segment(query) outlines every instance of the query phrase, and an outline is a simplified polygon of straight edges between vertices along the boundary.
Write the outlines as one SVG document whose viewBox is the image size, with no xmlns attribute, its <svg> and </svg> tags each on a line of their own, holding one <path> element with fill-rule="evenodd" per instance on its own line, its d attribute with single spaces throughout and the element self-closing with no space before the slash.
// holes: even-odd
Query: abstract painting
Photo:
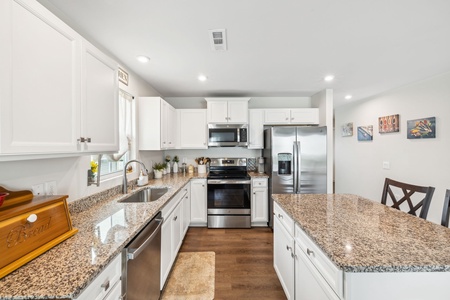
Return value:
<svg viewBox="0 0 450 300">
<path fill-rule="evenodd" d="M 358 142 L 359 141 L 372 141 L 373 139 L 373 125 L 370 125 L 366 126 L 358 126 L 357 131 Z"/>
<path fill-rule="evenodd" d="M 386 133 L 399 132 L 399 114 L 395 114 L 397 115 L 383 116 L 385 117 L 379 117 L 379 133 Z"/>
<path fill-rule="evenodd" d="M 430 117 L 428 118 L 409 120 L 407 122 L 407 138 L 410 139 L 436 138 L 436 118 L 434 117 Z"/>
<path fill-rule="evenodd" d="M 342 135 L 343 137 L 352 136 L 353 134 L 353 123 L 347 123 L 343 124 L 341 129 Z"/>
</svg>

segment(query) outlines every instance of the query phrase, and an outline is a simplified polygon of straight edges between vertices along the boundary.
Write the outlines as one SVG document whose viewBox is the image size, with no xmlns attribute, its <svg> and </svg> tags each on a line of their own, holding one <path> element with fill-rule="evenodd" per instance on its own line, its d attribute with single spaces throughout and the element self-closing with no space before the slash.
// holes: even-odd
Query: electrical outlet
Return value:
<svg viewBox="0 0 450 300">
<path fill-rule="evenodd" d="M 36 184 L 31 187 L 32 189 L 33 195 L 37 196 L 40 195 L 44 195 L 44 184 Z"/>
<path fill-rule="evenodd" d="M 45 191 L 46 195 L 56 195 L 57 193 L 57 186 L 56 181 L 45 182 Z"/>
<path fill-rule="evenodd" d="M 390 168 L 390 162 L 388 161 L 383 161 L 383 169 L 389 170 Z"/>
</svg>

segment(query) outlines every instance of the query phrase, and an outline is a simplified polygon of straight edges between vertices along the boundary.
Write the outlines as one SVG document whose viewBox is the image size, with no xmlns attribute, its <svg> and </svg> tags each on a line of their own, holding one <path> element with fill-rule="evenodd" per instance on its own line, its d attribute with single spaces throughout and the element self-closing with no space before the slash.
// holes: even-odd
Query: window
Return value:
<svg viewBox="0 0 450 300">
<path fill-rule="evenodd" d="M 134 125 L 134 97 L 123 90 L 119 90 L 119 151 L 114 154 L 106 154 L 99 156 L 96 155 L 91 157 L 91 160 L 100 164 L 100 176 L 122 172 L 125 165 L 131 158 L 132 154 L 130 150 L 134 149 Z M 98 162 L 99 157 L 101 157 L 100 162 Z"/>
</svg>

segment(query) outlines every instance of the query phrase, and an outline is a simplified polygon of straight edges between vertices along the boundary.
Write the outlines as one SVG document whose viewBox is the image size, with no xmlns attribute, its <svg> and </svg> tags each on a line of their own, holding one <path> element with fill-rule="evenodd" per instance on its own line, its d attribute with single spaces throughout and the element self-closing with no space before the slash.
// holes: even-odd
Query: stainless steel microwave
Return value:
<svg viewBox="0 0 450 300">
<path fill-rule="evenodd" d="M 248 147 L 248 124 L 208 124 L 208 147 Z"/>
</svg>

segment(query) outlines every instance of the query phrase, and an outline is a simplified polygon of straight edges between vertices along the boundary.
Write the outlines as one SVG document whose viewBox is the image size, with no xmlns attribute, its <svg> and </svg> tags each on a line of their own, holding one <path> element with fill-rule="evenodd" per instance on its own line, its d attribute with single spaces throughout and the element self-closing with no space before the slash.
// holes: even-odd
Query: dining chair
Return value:
<svg viewBox="0 0 450 300">
<path fill-rule="evenodd" d="M 442 216 L 441 225 L 444 226 L 448 227 L 449 226 L 449 222 L 450 204 L 450 189 L 447 189 L 446 192 L 444 200 L 444 203 Z"/>
<path fill-rule="evenodd" d="M 419 217 L 425 219 L 426 219 L 431 201 L 435 188 L 430 186 L 428 187 L 409 184 L 393 180 L 387 177 L 385 180 L 382 196 L 381 203 L 387 205 L 388 195 L 393 204 L 391 207 L 401 210 L 400 206 L 405 202 L 408 204 L 409 210 L 407 213 L 417 216 L 417 211 L 420 209 Z M 414 199 L 411 198 L 412 194 L 416 194 Z M 417 195 L 419 194 L 424 194 L 424 198 L 420 199 L 423 195 Z M 404 194 L 400 196 L 400 190 Z M 397 197 L 400 197 L 398 200 Z M 419 197 L 419 200 L 416 199 Z"/>
</svg>

